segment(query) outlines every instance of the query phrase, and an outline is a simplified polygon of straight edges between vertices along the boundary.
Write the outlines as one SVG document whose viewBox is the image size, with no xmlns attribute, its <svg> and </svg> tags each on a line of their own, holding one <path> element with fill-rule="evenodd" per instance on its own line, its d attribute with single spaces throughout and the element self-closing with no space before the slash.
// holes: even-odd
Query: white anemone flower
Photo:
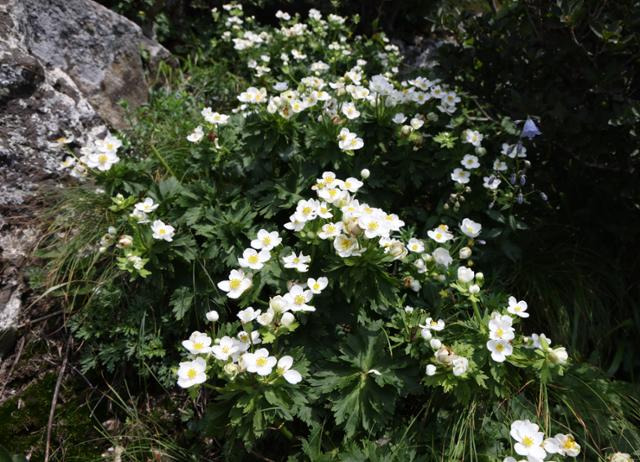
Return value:
<svg viewBox="0 0 640 462">
<path fill-rule="evenodd" d="M 436 264 L 447 267 L 454 261 L 450 254 L 449 250 L 442 247 L 438 247 L 432 252 L 432 256 Z"/>
<path fill-rule="evenodd" d="M 236 353 L 239 349 L 237 344 L 235 340 L 228 336 L 225 336 L 220 339 L 218 343 L 212 347 L 211 346 L 211 351 L 215 358 L 222 361 L 228 361 L 230 357 Z"/>
<path fill-rule="evenodd" d="M 340 235 L 343 229 L 343 222 L 338 222 L 336 223 L 327 223 L 323 225 L 317 235 L 321 239 L 325 240 L 327 239 L 334 238 L 339 235 Z"/>
<path fill-rule="evenodd" d="M 346 119 L 352 120 L 358 118 L 360 115 L 360 113 L 357 109 L 354 103 L 350 102 L 348 103 L 343 104 L 342 109 L 341 109 L 343 114 L 348 118 Z"/>
<path fill-rule="evenodd" d="M 219 282 L 217 285 L 220 290 L 227 292 L 227 296 L 230 298 L 235 299 L 239 298 L 245 291 L 251 287 L 252 283 L 251 277 L 245 274 L 243 270 L 232 270 L 229 275 L 229 279 Z"/>
<path fill-rule="evenodd" d="M 313 292 L 310 290 L 305 290 L 301 285 L 295 284 L 286 295 L 283 297 L 288 309 L 293 312 L 304 311 L 309 312 L 316 311 L 315 307 L 308 305 L 308 302 L 313 298 Z"/>
<path fill-rule="evenodd" d="M 460 266 L 457 271 L 457 280 L 463 283 L 468 283 L 474 280 L 475 274 L 473 270 L 464 266 Z"/>
<path fill-rule="evenodd" d="M 146 214 L 154 212 L 157 208 L 158 208 L 159 204 L 155 204 L 152 198 L 147 197 L 142 201 L 135 204 L 134 208 Z"/>
<path fill-rule="evenodd" d="M 293 253 L 283 258 L 285 268 L 290 268 L 295 269 L 299 272 L 307 272 L 309 268 L 308 264 L 312 261 L 310 256 L 305 256 L 301 251 L 299 254 Z"/>
<path fill-rule="evenodd" d="M 175 227 L 166 224 L 160 220 L 156 220 L 151 224 L 152 236 L 153 238 L 159 240 L 164 240 L 168 242 L 171 242 L 175 233 Z"/>
<path fill-rule="evenodd" d="M 206 381 L 207 377 L 205 372 L 206 368 L 206 362 L 201 356 L 192 361 L 183 362 L 179 363 L 178 376 L 178 385 L 182 388 L 188 388 L 192 386 L 200 384 Z"/>
<path fill-rule="evenodd" d="M 276 358 L 269 355 L 268 349 L 262 348 L 255 351 L 255 353 L 247 353 L 243 355 L 243 360 L 248 372 L 255 373 L 261 376 L 266 376 L 270 374 L 277 362 Z"/>
<path fill-rule="evenodd" d="M 243 256 L 237 261 L 241 267 L 247 267 L 255 270 L 259 270 L 263 268 L 265 263 L 272 257 L 269 251 L 264 249 L 259 252 L 252 248 L 244 249 Z"/>
<path fill-rule="evenodd" d="M 237 313 L 237 316 L 240 320 L 242 324 L 246 324 L 251 322 L 257 318 L 260 314 L 262 310 L 256 310 L 255 311 L 253 307 L 247 307 L 246 309 L 242 310 Z"/>
<path fill-rule="evenodd" d="M 291 368 L 293 365 L 293 358 L 290 356 L 283 356 L 278 360 L 277 365 L 277 373 L 282 376 L 287 382 L 291 384 L 295 384 L 299 383 L 302 379 L 301 374 L 297 371 Z"/>
<path fill-rule="evenodd" d="M 546 451 L 551 454 L 558 454 L 563 456 L 576 457 L 579 455 L 581 448 L 572 435 L 568 434 L 562 434 L 558 433 L 553 438 L 549 438 L 544 441 L 543 446 Z"/>
<path fill-rule="evenodd" d="M 463 158 L 460 163 L 464 167 L 469 170 L 479 168 L 480 164 L 477 156 L 469 154 L 468 154 L 463 157 Z"/>
<path fill-rule="evenodd" d="M 513 352 L 513 348 L 509 341 L 503 340 L 489 340 L 486 345 L 488 350 L 491 352 L 491 358 L 495 361 L 500 363 L 505 361 L 507 356 L 510 356 Z"/>
<path fill-rule="evenodd" d="M 309 278 L 307 280 L 307 287 L 311 290 L 313 294 L 319 294 L 327 287 L 328 283 L 328 278 L 324 277 L 317 278 L 319 279 Z"/>
<path fill-rule="evenodd" d="M 482 229 L 482 225 L 468 218 L 465 218 L 460 225 L 460 229 L 462 233 L 471 238 L 476 238 L 480 233 Z"/>
<path fill-rule="evenodd" d="M 504 340 L 508 341 L 514 339 L 515 335 L 512 325 L 513 320 L 510 316 L 506 315 L 499 315 L 492 317 L 488 324 L 490 332 L 488 337 L 492 340 Z"/>
<path fill-rule="evenodd" d="M 470 179 L 470 172 L 466 170 L 459 168 L 455 168 L 451 174 L 451 179 L 456 182 L 460 184 L 465 184 L 469 183 Z"/>
<path fill-rule="evenodd" d="M 408 242 L 407 245 L 407 249 L 412 252 L 416 253 L 420 253 L 424 252 L 425 249 L 423 241 L 420 240 L 415 238 L 411 238 Z"/>
<path fill-rule="evenodd" d="M 539 426 L 528 420 L 518 420 L 511 423 L 510 435 L 517 442 L 514 446 L 515 451 L 519 455 L 537 459 L 538 460 L 544 460 L 547 454 L 542 445 L 544 438 L 544 434 L 539 431 Z"/>
<path fill-rule="evenodd" d="M 182 342 L 183 347 L 187 349 L 191 354 L 203 354 L 211 352 L 211 347 L 210 347 L 212 340 L 208 335 L 200 332 L 196 331 L 191 334 L 188 340 Z"/>
<path fill-rule="evenodd" d="M 201 142 L 204 136 L 204 132 L 202 126 L 198 125 L 194 130 L 194 131 L 187 136 L 186 139 L 190 142 L 196 144 Z"/>
<path fill-rule="evenodd" d="M 454 237 L 449 231 L 449 229 L 447 225 L 442 224 L 436 228 L 427 232 L 428 237 L 429 237 L 433 240 L 438 243 L 444 243 L 450 240 Z"/>
<path fill-rule="evenodd" d="M 270 251 L 281 243 L 282 239 L 277 231 L 270 232 L 264 229 L 258 231 L 256 239 L 252 240 L 250 245 L 255 249 L 260 250 L 265 250 Z"/>
<path fill-rule="evenodd" d="M 527 312 L 528 305 L 524 300 L 518 301 L 514 296 L 510 296 L 508 300 L 508 306 L 507 311 L 512 314 L 513 314 L 522 318 L 527 318 L 530 316 Z"/>
</svg>

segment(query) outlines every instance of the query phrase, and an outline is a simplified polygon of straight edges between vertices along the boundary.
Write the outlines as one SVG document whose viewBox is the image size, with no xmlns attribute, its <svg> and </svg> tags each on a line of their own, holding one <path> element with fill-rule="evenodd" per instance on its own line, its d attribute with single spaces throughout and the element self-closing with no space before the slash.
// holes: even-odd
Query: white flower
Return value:
<svg viewBox="0 0 640 462">
<path fill-rule="evenodd" d="M 410 121 L 410 125 L 413 130 L 419 130 L 424 124 L 424 120 L 420 117 L 413 117 Z"/>
<path fill-rule="evenodd" d="M 432 253 L 433 258 L 436 263 L 442 266 L 447 267 L 451 264 L 453 260 L 448 250 L 441 247 L 437 247 Z"/>
<path fill-rule="evenodd" d="M 476 168 L 480 167 L 480 163 L 478 161 L 478 157 L 474 155 L 466 154 L 463 158 L 460 163 L 464 167 L 468 169 L 476 169 Z"/>
<path fill-rule="evenodd" d="M 62 162 L 58 166 L 57 170 L 60 170 L 72 167 L 76 162 L 75 158 L 71 156 L 66 156 Z"/>
<path fill-rule="evenodd" d="M 445 322 L 441 319 L 440 319 L 436 321 L 434 320 L 430 317 L 428 317 L 425 322 L 425 325 L 420 325 L 420 327 L 431 330 L 436 331 L 442 331 L 445 327 Z"/>
<path fill-rule="evenodd" d="M 207 312 L 205 316 L 206 316 L 206 319 L 210 322 L 214 322 L 218 321 L 219 317 L 219 313 L 215 310 L 210 310 L 212 311 Z"/>
<path fill-rule="evenodd" d="M 286 82 L 277 82 L 277 83 L 273 85 L 274 90 L 281 92 L 286 91 L 288 88 L 288 83 Z"/>
<path fill-rule="evenodd" d="M 464 266 L 460 266 L 457 271 L 457 280 L 463 283 L 468 283 L 474 280 L 475 274 L 473 270 Z"/>
<path fill-rule="evenodd" d="M 363 185 L 363 182 L 362 182 L 355 178 L 351 177 L 348 177 L 342 184 L 342 188 L 352 193 L 356 193 Z"/>
<path fill-rule="evenodd" d="M 253 353 L 245 353 L 243 356 L 243 360 L 248 372 L 256 373 L 261 376 L 266 376 L 270 374 L 277 362 L 276 358 L 269 355 L 268 349 L 262 348 Z"/>
<path fill-rule="evenodd" d="M 528 420 L 518 420 L 511 423 L 510 435 L 516 442 L 514 448 L 517 454 L 542 460 L 546 457 L 546 452 L 542 446 L 544 435 L 539 429 L 538 425 L 533 423 Z"/>
<path fill-rule="evenodd" d="M 444 243 L 452 239 L 453 239 L 454 235 L 450 233 L 447 225 L 441 225 L 436 228 L 427 232 L 428 237 L 439 243 Z"/>
<path fill-rule="evenodd" d="M 542 343 L 544 341 L 547 347 L 553 342 L 547 337 L 544 333 L 538 334 L 533 333 L 529 339 L 529 337 L 524 338 L 526 344 L 525 347 L 527 348 L 540 349 L 544 349 Z"/>
<path fill-rule="evenodd" d="M 86 159 L 86 165 L 91 168 L 96 168 L 101 171 L 107 171 L 116 163 L 120 160 L 118 156 L 113 152 L 99 152 L 101 151 L 89 154 Z"/>
<path fill-rule="evenodd" d="M 530 314 L 526 312 L 528 306 L 525 301 L 517 301 L 515 297 L 510 296 L 508 300 L 508 306 L 507 311 L 512 314 L 513 314 L 522 318 L 528 318 Z"/>
<path fill-rule="evenodd" d="M 315 294 L 319 294 L 327 287 L 328 283 L 328 279 L 325 277 L 321 277 L 317 279 L 312 278 L 308 278 L 307 283 L 308 288 Z"/>
<path fill-rule="evenodd" d="M 508 341 L 514 339 L 515 335 L 512 325 L 513 320 L 510 316 L 506 315 L 498 315 L 492 317 L 488 324 L 490 331 L 489 338 L 492 340 L 504 340 Z"/>
<path fill-rule="evenodd" d="M 265 263 L 271 258 L 271 254 L 268 250 L 264 249 L 259 252 L 252 248 L 244 249 L 243 256 L 237 261 L 241 267 L 247 267 L 255 270 L 259 270 L 263 268 Z"/>
<path fill-rule="evenodd" d="M 234 344 L 237 346 L 239 351 L 242 352 L 247 351 L 251 345 L 256 345 L 262 343 L 259 332 L 257 330 L 253 330 L 250 334 L 246 331 L 242 331 L 238 332 L 237 336 L 238 340 L 234 340 Z"/>
<path fill-rule="evenodd" d="M 550 350 L 549 355 L 550 359 L 553 363 L 563 365 L 568 361 L 568 354 L 565 347 L 557 347 Z"/>
<path fill-rule="evenodd" d="M 465 184 L 469 183 L 470 179 L 470 172 L 460 168 L 455 168 L 451 174 L 451 179 L 456 182 L 460 184 Z"/>
<path fill-rule="evenodd" d="M 139 210 L 135 209 L 134 210 L 129 216 L 135 219 L 138 224 L 142 224 L 149 223 L 150 220 L 148 219 L 147 214 Z"/>
<path fill-rule="evenodd" d="M 182 388 L 188 388 L 194 385 L 200 384 L 206 381 L 207 378 L 205 373 L 206 367 L 206 362 L 201 356 L 192 361 L 184 362 L 179 363 L 178 378 L 178 385 Z"/>
<path fill-rule="evenodd" d="M 258 231 L 256 239 L 252 240 L 250 245 L 255 249 L 260 250 L 265 250 L 269 251 L 280 244 L 282 241 L 277 231 L 269 232 L 264 229 Z"/>
<path fill-rule="evenodd" d="M 321 227 L 321 231 L 317 233 L 318 237 L 323 240 L 325 239 L 334 238 L 339 235 L 343 229 L 343 222 L 338 222 L 336 223 L 326 223 Z"/>
<path fill-rule="evenodd" d="M 559 454 L 563 456 L 576 457 L 580 452 L 581 448 L 572 435 L 568 434 L 556 434 L 553 438 L 549 438 L 544 441 L 543 446 L 546 451 L 551 454 Z"/>
<path fill-rule="evenodd" d="M 487 189 L 493 190 L 497 189 L 500 184 L 501 184 L 501 180 L 497 178 L 494 176 L 489 176 L 487 177 L 483 177 L 483 186 Z"/>
<path fill-rule="evenodd" d="M 287 382 L 291 384 L 295 384 L 299 383 L 302 379 L 301 375 L 298 371 L 291 369 L 293 362 L 293 358 L 290 356 L 283 356 L 278 360 L 277 365 L 277 373 L 282 376 Z"/>
<path fill-rule="evenodd" d="M 183 347 L 187 349 L 191 354 L 203 354 L 208 353 L 212 350 L 210 346 L 212 341 L 210 337 L 206 334 L 196 331 L 191 334 L 189 339 L 182 342 Z"/>
<path fill-rule="evenodd" d="M 125 248 L 130 247 L 133 243 L 133 237 L 129 235 L 121 235 L 119 238 L 118 242 L 115 247 L 121 248 Z"/>
<path fill-rule="evenodd" d="M 471 238 L 476 238 L 480 233 L 482 229 L 482 225 L 468 218 L 465 218 L 460 225 L 460 229 L 462 233 Z"/>
<path fill-rule="evenodd" d="M 407 117 L 402 113 L 397 113 L 393 116 L 392 121 L 396 124 L 403 124 L 407 119 Z"/>
<path fill-rule="evenodd" d="M 232 270 L 229 276 L 229 280 L 225 280 L 218 283 L 217 285 L 219 289 L 227 293 L 228 298 L 236 299 L 239 298 L 252 284 L 251 277 L 246 275 L 243 270 Z"/>
<path fill-rule="evenodd" d="M 410 252 L 420 253 L 424 252 L 424 244 L 421 240 L 413 238 L 412 238 L 408 241 L 407 248 Z"/>
<path fill-rule="evenodd" d="M 246 91 L 241 93 L 238 97 L 239 102 L 254 104 L 264 103 L 267 98 L 267 93 L 265 88 L 258 89 L 254 87 L 249 87 Z"/>
<path fill-rule="evenodd" d="M 317 216 L 320 203 L 317 200 L 311 199 L 309 200 L 300 200 L 297 205 L 295 214 L 294 214 L 296 221 L 304 222 L 314 220 Z"/>
<path fill-rule="evenodd" d="M 497 171 L 506 171 L 509 169 L 508 168 L 507 164 L 499 159 L 496 159 L 493 164 L 493 169 Z"/>
<path fill-rule="evenodd" d="M 304 256 L 301 251 L 297 256 L 294 251 L 292 254 L 283 258 L 285 268 L 291 268 L 295 269 L 299 272 L 308 272 L 308 265 L 311 260 L 310 256 Z"/>
<path fill-rule="evenodd" d="M 163 240 L 171 242 L 175 233 L 175 228 L 172 226 L 166 224 L 160 220 L 156 220 L 151 224 L 152 236 L 154 239 Z"/>
<path fill-rule="evenodd" d="M 135 209 L 146 214 L 151 213 L 157 209 L 159 205 L 160 204 L 155 204 L 152 198 L 147 197 L 143 201 L 136 203 L 134 207 Z"/>
<path fill-rule="evenodd" d="M 100 152 L 108 154 L 115 154 L 122 145 L 122 141 L 116 137 L 109 133 L 101 140 L 95 140 L 94 144 L 97 150 Z"/>
<path fill-rule="evenodd" d="M 204 135 L 204 134 L 202 126 L 198 125 L 194 130 L 193 132 L 189 134 L 186 138 L 189 142 L 194 143 L 198 143 L 203 139 Z"/>
<path fill-rule="evenodd" d="M 340 257 L 346 258 L 351 256 L 355 256 L 360 254 L 357 240 L 355 237 L 346 236 L 341 234 L 335 238 L 333 244 L 335 249 Z"/>
<path fill-rule="evenodd" d="M 442 347 L 442 343 L 439 339 L 435 338 L 432 338 L 429 342 L 432 349 L 437 350 Z"/>
<path fill-rule="evenodd" d="M 477 131 L 473 130 L 466 129 L 463 134 L 464 138 L 464 141 L 471 144 L 476 147 L 480 146 L 484 136 Z"/>
<path fill-rule="evenodd" d="M 459 356 L 455 356 L 451 361 L 452 369 L 454 376 L 460 376 L 466 373 L 469 364 L 467 358 Z"/>
<path fill-rule="evenodd" d="M 284 300 L 288 309 L 293 312 L 304 311 L 310 312 L 315 311 L 315 307 L 306 304 L 313 298 L 313 292 L 310 290 L 306 290 L 300 285 L 297 284 L 292 287 L 288 293 L 283 296 Z"/>
<path fill-rule="evenodd" d="M 255 311 L 253 307 L 247 307 L 246 309 L 242 310 L 237 313 L 237 316 L 240 320 L 242 324 L 246 324 L 251 322 L 257 318 L 260 314 L 262 310 L 256 310 Z"/>
<path fill-rule="evenodd" d="M 341 112 L 348 118 L 346 119 L 352 120 L 358 118 L 360 115 L 360 113 L 356 108 L 354 103 L 348 102 L 350 103 L 347 103 L 343 104 Z"/>
<path fill-rule="evenodd" d="M 630 454 L 626 453 L 618 452 L 616 452 L 609 457 L 608 462 L 634 462 Z"/>
<path fill-rule="evenodd" d="M 345 151 L 358 150 L 364 146 L 363 140 L 354 133 L 351 132 L 345 127 L 341 129 L 341 130 L 337 138 L 340 149 Z"/>
<path fill-rule="evenodd" d="M 274 318 L 274 311 L 272 310 L 268 310 L 265 312 L 260 314 L 256 319 L 256 320 L 259 324 L 263 326 L 267 326 L 271 324 Z"/>
<path fill-rule="evenodd" d="M 513 352 L 513 347 L 508 341 L 504 340 L 489 340 L 486 345 L 488 349 L 491 353 L 491 357 L 494 361 L 499 362 L 504 362 L 507 356 L 511 355 Z"/>
<path fill-rule="evenodd" d="M 432 376 L 436 374 L 437 368 L 434 364 L 428 364 L 426 367 L 426 371 L 425 371 L 427 376 Z"/>
</svg>

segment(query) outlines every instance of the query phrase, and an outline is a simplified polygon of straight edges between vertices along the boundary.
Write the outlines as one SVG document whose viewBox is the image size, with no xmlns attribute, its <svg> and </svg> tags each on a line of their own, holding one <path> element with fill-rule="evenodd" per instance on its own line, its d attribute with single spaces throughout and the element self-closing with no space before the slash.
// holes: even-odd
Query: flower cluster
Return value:
<svg viewBox="0 0 640 462">
<path fill-rule="evenodd" d="M 526 457 L 528 462 L 542 462 L 549 455 L 576 457 L 580 454 L 581 447 L 570 434 L 556 434 L 554 437 L 546 438 L 543 432 L 539 430 L 539 426 L 528 420 L 516 420 L 511 425 L 510 434 L 515 442 L 514 449 L 518 455 Z M 510 456 L 504 459 L 504 462 L 519 462 L 514 458 Z"/>
<path fill-rule="evenodd" d="M 120 161 L 117 152 L 122 145 L 122 141 L 112 134 L 107 132 L 103 137 L 93 136 L 89 136 L 85 145 L 81 147 L 79 157 L 72 155 L 66 156 L 59 166 L 60 169 L 68 169 L 72 177 L 83 178 L 87 176 L 88 169 L 97 170 L 101 172 L 105 172 L 111 169 L 114 164 Z M 73 141 L 71 138 L 58 141 L 58 145 L 67 145 Z"/>
</svg>

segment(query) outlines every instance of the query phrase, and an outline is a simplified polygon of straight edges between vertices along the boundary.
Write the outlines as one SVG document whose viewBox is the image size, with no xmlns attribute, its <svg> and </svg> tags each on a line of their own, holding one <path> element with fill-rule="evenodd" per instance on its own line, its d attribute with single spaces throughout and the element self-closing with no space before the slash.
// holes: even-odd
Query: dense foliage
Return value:
<svg viewBox="0 0 640 462">
<path fill-rule="evenodd" d="M 245 460 L 251 456 L 296 460 L 504 460 L 517 455 L 540 461 L 548 455 L 601 459 L 620 449 L 631 452 L 640 446 L 635 403 L 623 385 L 611 382 L 597 368 L 571 360 L 568 350 L 532 328 L 554 329 L 556 321 L 540 300 L 530 304 L 506 292 L 502 272 L 523 259 L 521 247 L 530 217 L 547 208 L 547 194 L 530 183 L 548 168 L 538 148 L 545 143 L 548 122 L 537 123 L 507 104 L 508 118 L 478 86 L 466 74 L 442 80 L 430 72 L 403 67 L 400 52 L 383 34 L 355 35 L 356 21 L 312 10 L 301 18 L 278 12 L 276 26 L 261 26 L 237 4 L 214 10 L 211 48 L 184 65 L 189 76 L 164 75 L 181 86 L 159 91 L 126 134 L 91 133 L 81 140 L 60 145 L 69 153 L 63 164 L 79 185 L 67 191 L 41 255 L 49 259 L 50 291 L 66 297 L 72 331 L 83 343 L 83 369 L 128 375 L 166 387 L 188 388 L 190 393 L 178 395 L 203 415 L 186 414 L 193 440 L 214 437 L 213 450 L 196 449 L 202 458 L 214 454 L 224 460 Z"/>
</svg>

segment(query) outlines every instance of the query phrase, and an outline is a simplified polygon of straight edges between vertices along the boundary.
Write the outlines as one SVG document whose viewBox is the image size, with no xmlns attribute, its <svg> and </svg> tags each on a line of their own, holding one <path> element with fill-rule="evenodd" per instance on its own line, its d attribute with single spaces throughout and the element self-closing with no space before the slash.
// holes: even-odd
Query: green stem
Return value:
<svg viewBox="0 0 640 462">
<path fill-rule="evenodd" d="M 155 156 L 169 173 L 175 178 L 178 179 L 176 175 L 168 164 L 164 158 L 158 151 L 155 147 L 154 145 L 151 145 L 152 152 L 153 152 Z"/>
</svg>

